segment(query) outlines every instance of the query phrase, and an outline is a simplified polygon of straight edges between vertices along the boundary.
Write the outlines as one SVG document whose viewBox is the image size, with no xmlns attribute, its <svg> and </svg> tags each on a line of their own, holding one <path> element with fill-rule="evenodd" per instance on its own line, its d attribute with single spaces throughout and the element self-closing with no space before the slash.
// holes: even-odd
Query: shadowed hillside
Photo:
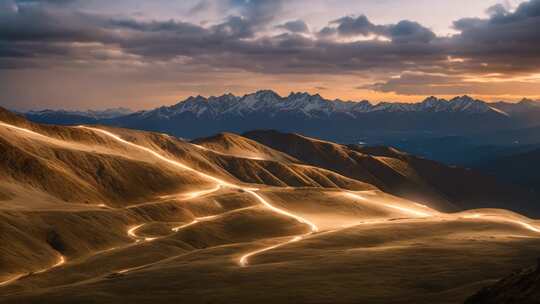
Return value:
<svg viewBox="0 0 540 304">
<path fill-rule="evenodd" d="M 519 153 L 508 156 L 497 158 L 496 159 L 481 163 L 477 166 L 481 169 L 509 182 L 520 184 L 527 188 L 537 192 L 540 186 L 540 176 L 536 168 L 540 167 L 540 148 L 523 153 Z"/>
<path fill-rule="evenodd" d="M 536 215 L 540 215 L 540 207 L 537 203 L 537 198 L 528 191 L 518 187 L 503 183 L 494 178 L 468 169 L 448 166 L 404 153 L 392 148 L 382 147 L 367 147 L 342 145 L 294 134 L 282 133 L 274 131 L 252 131 L 243 135 L 292 156 L 308 164 L 328 169 L 349 177 L 375 185 L 380 189 L 389 193 L 417 201 L 427 201 L 438 206 L 442 210 L 448 211 L 482 207 L 498 207 Z"/>
<path fill-rule="evenodd" d="M 540 260 L 536 266 L 536 267 L 529 268 L 517 271 L 499 281 L 492 286 L 486 287 L 481 290 L 473 296 L 468 299 L 464 304 L 496 304 L 500 303 L 513 304 L 532 304 L 540 302 Z"/>
</svg>

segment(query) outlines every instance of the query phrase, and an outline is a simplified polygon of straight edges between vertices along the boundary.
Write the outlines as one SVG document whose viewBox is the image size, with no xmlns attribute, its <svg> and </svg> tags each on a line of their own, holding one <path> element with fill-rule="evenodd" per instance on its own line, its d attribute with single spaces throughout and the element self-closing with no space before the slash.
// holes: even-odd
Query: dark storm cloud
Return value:
<svg viewBox="0 0 540 304">
<path fill-rule="evenodd" d="M 106 50 L 117 49 L 127 56 L 137 56 L 138 60 L 149 62 L 181 59 L 182 64 L 202 64 L 217 68 L 231 68 L 263 73 L 359 73 L 363 72 L 382 73 L 408 71 L 428 73 L 445 73 L 451 76 L 464 73 L 511 72 L 519 73 L 539 70 L 540 63 L 540 0 L 532 0 L 521 5 L 512 13 L 500 6 L 490 8 L 488 17 L 456 20 L 453 27 L 460 32 L 452 37 L 438 37 L 428 28 L 414 21 L 403 20 L 394 24 L 375 24 L 363 15 L 357 17 L 347 16 L 333 21 L 312 36 L 308 35 L 309 27 L 303 20 L 282 22 L 282 1 L 246 0 L 229 0 L 230 14 L 219 22 L 205 26 L 176 20 L 164 21 L 145 21 L 79 12 L 72 9 L 61 9 L 56 4 L 70 1 L 18 1 L 17 9 L 6 12 L 0 18 L 0 57 L 3 61 L 2 66 L 17 67 L 17 61 L 23 66 L 46 63 L 49 57 L 62 58 L 66 65 L 75 59 L 101 60 Z M 384 37 L 389 41 L 379 40 L 354 39 L 358 37 L 368 38 L 372 36 Z M 287 31 L 277 35 L 269 34 L 277 27 Z M 421 81 L 437 83 L 440 79 L 425 77 Z M 390 88 L 380 84 L 372 89 L 384 91 Z M 203 1 L 193 8 L 199 10 L 209 4 Z M 82 47 L 76 43 L 90 43 L 92 47 Z M 44 5 L 33 5 L 29 2 L 39 2 Z M 461 59 L 450 62 L 449 57 Z"/>
</svg>

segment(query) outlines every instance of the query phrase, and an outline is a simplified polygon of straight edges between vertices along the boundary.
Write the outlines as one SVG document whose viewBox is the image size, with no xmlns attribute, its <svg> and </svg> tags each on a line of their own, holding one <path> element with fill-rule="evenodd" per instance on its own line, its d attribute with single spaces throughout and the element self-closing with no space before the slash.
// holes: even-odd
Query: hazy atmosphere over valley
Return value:
<svg viewBox="0 0 540 304">
<path fill-rule="evenodd" d="M 540 0 L 428 0 L 290 0 L 117 0 L 0 0 L 0 303 L 406 303 L 527 304 L 540 302 Z"/>
</svg>

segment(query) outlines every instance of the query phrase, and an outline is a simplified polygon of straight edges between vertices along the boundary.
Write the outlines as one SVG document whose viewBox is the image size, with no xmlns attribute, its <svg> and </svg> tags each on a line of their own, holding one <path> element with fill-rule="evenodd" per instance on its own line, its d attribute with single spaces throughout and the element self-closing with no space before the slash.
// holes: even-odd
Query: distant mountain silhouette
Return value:
<svg viewBox="0 0 540 304">
<path fill-rule="evenodd" d="M 534 117 L 540 118 L 540 107 L 534 101 L 525 101 L 515 104 L 501 102 L 490 104 L 464 95 L 448 100 L 430 97 L 419 103 L 385 103 L 373 104 L 366 100 L 357 102 L 325 99 L 318 94 L 296 93 L 283 97 L 270 90 L 262 90 L 255 93 L 239 96 L 230 94 L 214 97 L 190 97 L 174 105 L 160 107 L 156 109 L 111 117 L 99 117 L 78 112 L 55 111 L 29 112 L 26 116 L 31 120 L 43 123 L 67 125 L 81 123 L 95 123 L 139 129 L 163 132 L 186 138 L 193 138 L 209 136 L 221 132 L 234 132 L 239 133 L 256 129 L 276 129 L 282 131 L 295 132 L 335 141 L 352 143 L 367 139 L 371 142 L 392 139 L 431 137 L 438 135 L 468 135 L 493 130 L 523 128 L 534 125 Z"/>
</svg>

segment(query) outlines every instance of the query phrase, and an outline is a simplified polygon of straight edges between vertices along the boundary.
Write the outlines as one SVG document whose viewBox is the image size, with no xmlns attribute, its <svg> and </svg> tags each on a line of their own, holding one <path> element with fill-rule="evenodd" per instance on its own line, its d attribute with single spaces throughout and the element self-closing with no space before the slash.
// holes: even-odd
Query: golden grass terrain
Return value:
<svg viewBox="0 0 540 304">
<path fill-rule="evenodd" d="M 34 124 L 0 109 L 0 303 L 254 303 L 460 303 L 470 295 L 516 268 L 527 266 L 540 254 L 540 223 L 518 214 L 500 209 L 457 209 L 450 213 L 438 203 L 417 202 L 387 193 L 376 185 L 331 168 L 323 168 L 237 135 L 227 134 L 189 143 L 167 135 L 97 126 L 58 127 Z M 404 159 L 397 160 L 376 154 L 371 157 L 412 180 L 422 178 Z"/>
</svg>

